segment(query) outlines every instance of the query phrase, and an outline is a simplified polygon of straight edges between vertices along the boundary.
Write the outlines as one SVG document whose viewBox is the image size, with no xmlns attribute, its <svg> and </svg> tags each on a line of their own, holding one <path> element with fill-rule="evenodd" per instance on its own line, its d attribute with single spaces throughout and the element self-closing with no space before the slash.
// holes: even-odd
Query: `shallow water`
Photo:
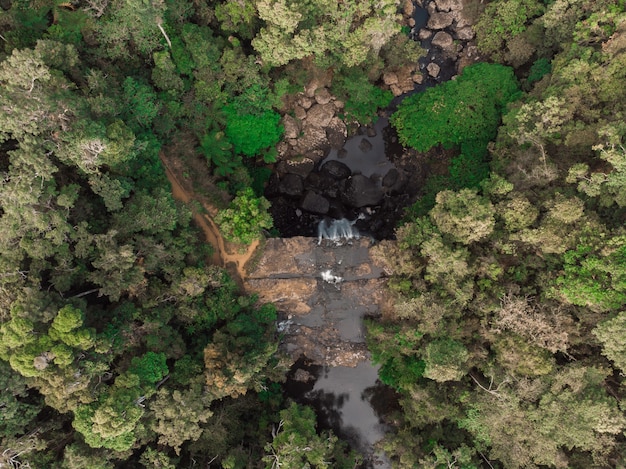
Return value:
<svg viewBox="0 0 626 469">
<path fill-rule="evenodd" d="M 388 430 L 388 426 L 383 422 L 382 417 L 389 405 L 395 404 L 395 397 L 390 389 L 378 382 L 378 367 L 365 360 L 353 368 L 347 367 L 303 367 L 316 377 L 314 384 L 291 382 L 288 387 L 296 400 L 304 404 L 310 405 L 316 409 L 321 428 L 331 429 L 339 436 L 349 442 L 352 447 L 364 455 L 366 459 L 362 467 L 382 469 L 392 467 L 384 454 L 374 451 L 375 444 L 380 441 Z"/>
</svg>

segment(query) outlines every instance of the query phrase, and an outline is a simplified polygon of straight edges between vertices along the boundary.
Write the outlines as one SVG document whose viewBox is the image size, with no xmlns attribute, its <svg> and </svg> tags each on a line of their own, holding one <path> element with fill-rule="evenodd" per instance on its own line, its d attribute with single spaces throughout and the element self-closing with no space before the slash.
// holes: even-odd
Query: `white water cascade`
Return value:
<svg viewBox="0 0 626 469">
<path fill-rule="evenodd" d="M 318 244 L 321 244 L 323 239 L 328 239 L 335 242 L 340 242 L 343 240 L 359 239 L 360 235 L 359 230 L 354 226 L 357 221 L 365 217 L 361 214 L 355 220 L 351 221 L 345 218 L 328 220 L 330 219 L 325 219 L 320 222 L 318 226 Z"/>
</svg>

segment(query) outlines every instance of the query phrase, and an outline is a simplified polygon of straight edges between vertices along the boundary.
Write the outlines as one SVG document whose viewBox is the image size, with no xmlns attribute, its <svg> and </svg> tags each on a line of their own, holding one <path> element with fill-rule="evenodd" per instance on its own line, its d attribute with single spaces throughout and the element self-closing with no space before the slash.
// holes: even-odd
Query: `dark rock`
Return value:
<svg viewBox="0 0 626 469">
<path fill-rule="evenodd" d="M 300 207 L 304 210 L 314 213 L 324 215 L 328 213 L 330 206 L 330 204 L 328 200 L 320 195 L 312 191 L 308 191 L 300 203 Z"/>
<path fill-rule="evenodd" d="M 370 141 L 365 138 L 363 138 L 360 143 L 359 145 L 359 149 L 363 152 L 365 153 L 369 152 L 372 148 L 372 145 Z"/>
<path fill-rule="evenodd" d="M 348 155 L 348 153 L 346 149 L 345 148 L 341 148 L 338 152 L 337 154 L 338 158 L 342 159 L 347 157 Z"/>
<path fill-rule="evenodd" d="M 342 200 L 347 204 L 357 208 L 365 206 L 378 204 L 382 199 L 384 195 L 383 188 L 366 176 L 361 175 L 357 175 L 350 178 L 346 181 L 345 188 L 341 196 Z"/>
<path fill-rule="evenodd" d="M 307 157 L 301 157 L 296 159 L 290 159 L 284 160 L 279 163 L 277 168 L 278 172 L 283 174 L 290 173 L 295 174 L 305 179 L 310 173 L 314 169 L 315 163 L 313 160 Z"/>
<path fill-rule="evenodd" d="M 280 178 L 276 173 L 272 173 L 265 188 L 264 195 L 268 197 L 272 197 L 276 196 L 280 194 Z"/>
<path fill-rule="evenodd" d="M 291 173 L 287 173 L 281 180 L 279 185 L 279 189 L 281 193 L 286 195 L 293 196 L 301 196 L 304 190 L 304 186 L 303 181 L 301 177 L 295 174 Z"/>
<path fill-rule="evenodd" d="M 347 134 L 347 128 L 344 122 L 337 117 L 333 117 L 330 122 L 326 130 L 326 134 L 331 148 L 337 149 L 341 149 L 344 145 L 346 140 Z"/>
<path fill-rule="evenodd" d="M 371 138 L 376 137 L 377 133 L 375 128 L 373 127 L 367 127 L 367 128 L 366 132 L 367 136 Z"/>
<path fill-rule="evenodd" d="M 387 188 L 391 188 L 398 180 L 400 175 L 399 174 L 398 170 L 394 168 L 391 168 L 386 174 L 383 178 L 382 183 L 383 186 Z"/>
<path fill-rule="evenodd" d="M 320 170 L 327 173 L 331 176 L 337 179 L 345 179 L 349 177 L 352 173 L 349 167 L 345 164 L 336 160 L 330 160 L 323 164 Z"/>
</svg>

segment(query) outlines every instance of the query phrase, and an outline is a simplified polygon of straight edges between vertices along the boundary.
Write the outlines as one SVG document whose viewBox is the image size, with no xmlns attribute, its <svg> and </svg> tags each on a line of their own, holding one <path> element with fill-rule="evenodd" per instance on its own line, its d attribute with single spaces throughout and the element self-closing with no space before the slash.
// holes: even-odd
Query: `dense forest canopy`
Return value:
<svg viewBox="0 0 626 469">
<path fill-rule="evenodd" d="M 419 46 L 403 30 L 400 0 L 240 0 L 236 1 L 138 0 L 8 0 L 0 2 L 0 443 L 0 466 L 53 468 L 176 467 L 219 465 L 224 468 L 289 467 L 353 467 L 358 459 L 333 433 L 317 430 L 313 411 L 285 400 L 280 387 L 289 364 L 278 351 L 275 308 L 244 294 L 231 275 L 209 262 L 211 248 L 203 242 L 188 207 L 174 201 L 160 157 L 169 151 L 185 162 L 203 160 L 208 196 L 220 211 L 217 218 L 227 239 L 245 244 L 262 237 L 271 226 L 263 190 L 284 131 L 281 120 L 290 98 L 317 72 L 332 71 L 332 92 L 345 103 L 345 120 L 369 123 L 391 97 L 381 86 L 382 73 L 417 61 Z M 476 42 L 485 61 L 465 68 L 456 79 L 405 99 L 391 119 L 401 142 L 418 154 L 440 146 L 455 153 L 446 175 L 430 178 L 418 202 L 409 208 L 393 242 L 382 242 L 373 249 L 390 267 L 394 306 L 382 319 L 368 323 L 370 350 L 380 366 L 380 379 L 397 390 L 402 408 L 394 430 L 382 444 L 395 467 L 573 467 L 626 467 L 623 373 L 626 369 L 626 115 L 626 3 L 622 0 L 467 0 L 464 8 L 474 10 Z"/>
</svg>

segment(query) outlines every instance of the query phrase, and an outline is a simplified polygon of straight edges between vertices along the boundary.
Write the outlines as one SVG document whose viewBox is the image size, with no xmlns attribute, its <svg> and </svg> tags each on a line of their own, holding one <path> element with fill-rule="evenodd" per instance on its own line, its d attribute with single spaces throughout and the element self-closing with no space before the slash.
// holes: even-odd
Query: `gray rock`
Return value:
<svg viewBox="0 0 626 469">
<path fill-rule="evenodd" d="M 397 169 L 393 168 L 387 172 L 382 181 L 382 185 L 387 188 L 390 188 L 395 185 L 398 180 L 400 175 Z"/>
<path fill-rule="evenodd" d="M 297 119 L 302 120 L 306 118 L 306 111 L 302 106 L 298 105 L 297 104 L 294 108 L 294 112 L 295 116 Z"/>
<path fill-rule="evenodd" d="M 322 88 L 315 91 L 315 99 L 317 103 L 322 105 L 327 104 L 331 101 L 332 96 L 326 88 Z"/>
<path fill-rule="evenodd" d="M 432 31 L 428 29 L 424 28 L 422 30 L 421 28 L 418 34 L 418 39 L 421 40 L 425 40 L 431 37 L 432 35 Z"/>
<path fill-rule="evenodd" d="M 456 30 L 456 34 L 458 38 L 459 39 L 468 41 L 474 38 L 475 34 L 473 28 L 470 26 L 466 26 Z"/>
<path fill-rule="evenodd" d="M 452 36 L 445 32 L 441 31 L 436 33 L 432 41 L 432 45 L 439 47 L 445 51 L 452 51 L 456 49 Z"/>
<path fill-rule="evenodd" d="M 452 13 L 446 13 L 436 12 L 431 15 L 428 21 L 427 26 L 429 29 L 440 30 L 450 26 L 454 22 L 454 17 Z"/>
<path fill-rule="evenodd" d="M 436 0 L 436 5 L 438 10 L 443 12 L 463 10 L 463 0 Z"/>
<path fill-rule="evenodd" d="M 372 147 L 372 145 L 370 141 L 365 138 L 363 138 L 359 144 L 359 149 L 364 153 L 371 151 Z"/>
<path fill-rule="evenodd" d="M 345 179 L 349 177 L 352 173 L 349 167 L 345 164 L 339 161 L 335 160 L 330 160 L 325 163 L 321 168 L 321 170 L 329 174 L 333 177 L 337 179 Z"/>
<path fill-rule="evenodd" d="M 305 195 L 300 204 L 300 207 L 304 210 L 314 213 L 324 215 L 328 213 L 330 206 L 329 202 L 327 199 L 312 191 L 308 191 Z"/>
<path fill-rule="evenodd" d="M 359 208 L 365 206 L 378 204 L 382 199 L 384 195 L 383 189 L 369 178 L 363 175 L 354 175 L 346 181 L 345 188 L 341 195 L 342 201 L 348 205 Z"/>
<path fill-rule="evenodd" d="M 290 173 L 295 174 L 299 176 L 303 179 L 307 177 L 314 167 L 315 163 L 312 159 L 305 157 L 301 158 L 284 160 L 280 162 L 277 168 L 279 172 L 283 174 Z"/>
<path fill-rule="evenodd" d="M 284 138 L 289 139 L 293 139 L 298 138 L 299 134 L 301 130 L 301 124 L 298 120 L 288 114 L 283 116 Z"/>
<path fill-rule="evenodd" d="M 301 177 L 295 174 L 291 173 L 287 173 L 281 180 L 279 184 L 279 191 L 283 194 L 296 197 L 303 195 L 304 188 L 303 181 Z"/>
<path fill-rule="evenodd" d="M 433 62 L 432 62 L 430 63 L 429 63 L 427 67 L 426 66 L 428 72 L 431 77 L 435 78 L 439 75 L 440 71 L 440 66 Z"/>
<path fill-rule="evenodd" d="M 331 104 L 315 104 L 308 110 L 306 120 L 308 125 L 316 127 L 324 127 L 328 126 L 335 113 L 335 107 Z"/>
<path fill-rule="evenodd" d="M 320 149 L 324 150 L 330 147 L 326 134 L 326 131 L 322 128 L 312 125 L 308 122 L 305 122 L 303 129 L 303 135 L 299 138 L 298 138 L 294 147 L 295 154 L 302 154 L 308 156 L 309 151 Z"/>
<path fill-rule="evenodd" d="M 331 147 L 338 150 L 344 146 L 346 140 L 347 134 L 347 128 L 345 124 L 342 120 L 335 116 L 331 120 L 331 121 L 326 129 L 326 135 Z"/>
</svg>

